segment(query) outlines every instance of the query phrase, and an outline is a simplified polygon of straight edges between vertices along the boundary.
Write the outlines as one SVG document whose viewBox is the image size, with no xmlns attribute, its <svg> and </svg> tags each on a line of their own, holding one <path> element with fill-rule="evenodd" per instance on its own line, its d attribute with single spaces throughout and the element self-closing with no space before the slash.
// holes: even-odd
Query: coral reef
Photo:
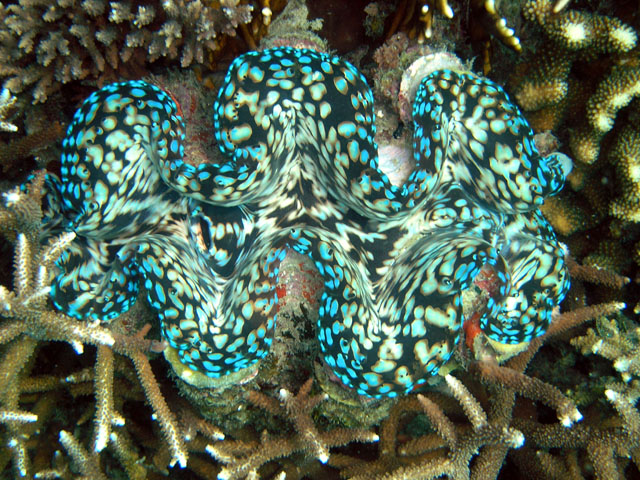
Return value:
<svg viewBox="0 0 640 480">
<path fill-rule="evenodd" d="M 108 323 L 72 318 L 54 309 L 49 300 L 51 276 L 60 274 L 57 259 L 74 251 L 77 232 L 66 232 L 53 178 L 38 170 L 22 188 L 3 187 L 0 203 L 0 233 L 4 275 L 0 288 L 0 478 L 127 479 L 324 479 L 537 478 L 636 478 L 640 473 L 638 313 L 619 301 L 639 305 L 634 251 L 640 264 L 640 239 L 638 235 L 638 98 L 634 88 L 637 48 L 624 52 L 638 25 L 626 2 L 543 1 L 511 2 L 471 1 L 396 2 L 378 1 L 370 8 L 362 26 L 375 36 L 391 35 L 371 64 L 361 49 L 350 58 L 360 59 L 363 73 L 376 82 L 376 133 L 382 168 L 392 185 L 402 185 L 413 172 L 410 115 L 416 77 L 423 75 L 426 57 L 445 48 L 469 58 L 478 53 L 478 67 L 503 80 L 512 69 L 514 42 L 519 36 L 523 62 L 508 84 L 536 129 L 552 129 L 559 138 L 535 136 L 535 144 L 544 156 L 561 149 L 577 159 L 568 189 L 546 200 L 542 210 L 580 262 L 567 255 L 564 260 L 573 284 L 545 334 L 522 345 L 522 351 L 506 361 L 483 332 L 474 311 L 496 294 L 495 272 L 482 270 L 462 300 L 466 323 L 449 363 L 423 387 L 397 398 L 371 399 L 346 388 L 321 357 L 318 335 L 318 308 L 325 281 L 307 256 L 289 249 L 278 271 L 278 319 L 269 353 L 251 374 L 226 390 L 189 386 L 162 356 L 170 354 L 154 313 L 141 294 L 130 310 Z M 79 101 L 111 78 L 140 77 L 170 93 L 186 123 L 184 161 L 194 167 L 210 162 L 226 162 L 217 150 L 209 118 L 214 95 L 207 87 L 220 85 L 222 76 L 180 69 L 182 59 L 193 65 L 200 47 L 204 63 L 215 64 L 211 56 L 237 56 L 238 48 L 224 38 L 234 33 L 253 49 L 269 27 L 273 28 L 261 47 L 286 45 L 328 51 L 327 43 L 307 30 L 321 21 L 308 21 L 304 1 L 109 2 L 24 0 L 1 5 L 0 52 L 16 56 L 0 59 L 6 81 L 31 80 L 23 89 L 0 92 L 0 175 L 14 179 L 38 165 L 59 174 L 59 139 Z M 47 57 L 60 35 L 81 61 L 83 79 L 63 85 L 60 50 Z M 197 36 L 190 16 L 196 7 L 214 18 L 216 37 Z M 151 36 L 122 59 L 126 36 L 140 30 L 159 37 L 152 63 Z M 115 26 L 114 43 L 82 41 L 83 27 L 106 31 Z M 597 152 L 592 164 L 579 159 L 582 144 Z M 115 9 L 124 16 L 119 24 L 109 18 Z M 23 25 L 33 25 L 42 36 L 31 36 Z M 493 49 L 498 37 L 513 45 Z M 26 17 L 47 14 L 59 22 Z M 469 59 L 453 68 L 471 70 Z M 164 6 L 181 6 L 173 15 Z M 582 135 L 592 143 L 572 141 Z M 519 23 L 522 4 L 526 22 Z"/>
<path fill-rule="evenodd" d="M 556 228 L 567 236 L 570 249 L 586 262 L 629 274 L 635 269 L 632 256 L 623 254 L 625 249 L 637 250 L 640 239 L 637 234 L 637 224 L 639 219 L 637 150 L 638 142 L 637 126 L 640 85 L 637 55 L 638 22 L 623 5 L 603 5 L 597 13 L 562 2 L 537 0 L 525 2 L 523 11 L 529 36 L 539 35 L 540 41 L 535 45 L 527 44 L 523 52 L 523 61 L 518 65 L 510 79 L 509 88 L 536 131 L 552 130 L 558 134 L 565 150 L 576 162 L 569 180 L 570 187 L 542 209 Z M 589 246 L 577 243 L 585 236 L 585 232 L 594 232 L 595 239 Z"/>
<path fill-rule="evenodd" d="M 121 77 L 142 77 L 150 64 L 160 59 L 177 60 L 182 68 L 195 62 L 203 63 L 209 54 L 219 49 L 225 35 L 235 35 L 237 27 L 251 21 L 255 8 L 252 3 L 241 3 L 237 0 L 214 2 L 195 0 L 179 0 L 134 2 L 108 2 L 104 0 L 87 0 L 83 2 L 23 0 L 14 4 L 0 5 L 0 76 L 5 77 L 4 87 L 14 94 L 28 91 L 34 102 L 43 102 L 63 84 L 76 80 L 95 79 L 101 84 Z"/>
<path fill-rule="evenodd" d="M 274 394 L 249 389 L 245 394 L 244 409 L 253 404 L 267 415 L 261 436 L 247 425 L 223 432 L 182 401 L 171 400 L 173 415 L 150 370 L 145 356 L 155 347 L 143 337 L 146 332 L 122 334 L 118 330 L 137 328 L 145 314 L 141 311 L 126 315 L 131 325 L 110 323 L 109 328 L 82 323 L 53 311 L 42 302 L 45 297 L 26 260 L 32 251 L 39 259 L 40 278 L 67 238 L 40 249 L 26 240 L 38 236 L 40 199 L 33 193 L 22 194 L 16 191 L 2 214 L 2 225 L 26 232 L 16 235 L 16 275 L 14 291 L 3 290 L 3 320 L 0 330 L 3 346 L 2 416 L 8 445 L 17 474 L 24 478 L 38 471 L 38 478 L 70 478 L 72 470 L 90 478 L 107 478 L 102 466 L 106 460 L 133 479 L 154 478 L 169 462 L 186 463 L 185 469 L 205 479 L 269 478 L 281 471 L 289 478 L 323 478 L 333 469 L 338 469 L 342 478 L 360 479 L 435 478 L 444 475 L 460 478 L 483 474 L 492 479 L 502 467 L 505 455 L 524 469 L 533 454 L 519 455 L 519 450 L 555 449 L 544 457 L 543 468 L 552 469 L 560 459 L 558 451 L 588 448 L 595 465 L 604 474 L 617 471 L 612 452 L 634 447 L 638 439 L 634 421 L 638 414 L 627 402 L 635 394 L 618 381 L 605 392 L 618 411 L 623 428 L 562 426 L 532 421 L 530 409 L 514 408 L 514 392 L 542 402 L 557 410 L 559 418 L 578 417 L 572 402 L 548 384 L 521 373 L 544 343 L 588 320 L 621 309 L 618 303 L 579 308 L 559 316 L 545 335 L 533 341 L 528 350 L 499 368 L 484 360 L 472 362 L 468 373 L 458 373 L 469 388 L 451 374 L 445 375 L 445 393 L 423 393 L 398 399 L 376 433 L 370 429 L 327 425 L 327 417 L 312 414 L 329 401 L 325 393 L 312 393 L 312 381 L 306 380 L 295 395 L 284 387 Z M 79 352 L 83 346 L 98 344 L 95 365 L 62 375 L 35 373 L 43 368 L 42 351 L 51 340 L 67 341 Z M 575 338 L 593 352 L 592 344 L 603 345 L 602 352 L 618 349 L 616 367 L 623 375 L 636 375 L 634 337 L 627 342 L 608 332 L 593 343 L 590 329 L 585 340 Z M 141 390 L 150 402 L 165 434 L 156 442 L 139 419 L 130 416 L 128 405 L 140 401 Z M 622 285 L 625 280 L 593 268 L 574 266 L 577 276 L 610 285 Z M 62 404 L 65 389 L 77 398 L 93 394 L 97 400 L 83 412 L 74 412 L 74 404 Z M 56 432 L 58 422 L 46 423 L 55 408 L 70 416 L 66 428 Z M 49 432 L 58 439 L 67 456 L 53 455 L 52 448 L 42 448 Z M 357 455 L 364 442 L 374 442 L 377 458 L 369 461 Z M 29 192 L 38 192 L 44 178 L 40 173 L 29 186 Z M 33 455 L 32 451 L 50 451 L 51 458 Z M 133 359 L 135 375 L 122 359 Z M 374 406 L 361 404 L 352 408 L 368 411 Z M 81 420 L 77 415 L 94 417 L 94 423 Z"/>
<path fill-rule="evenodd" d="M 13 291 L 0 286 L 0 307 L 4 321 L 0 329 L 1 343 L 5 346 L 2 363 L 6 373 L 2 388 L 3 408 L 10 411 L 19 411 L 21 385 L 29 376 L 29 361 L 42 341 L 63 341 L 69 343 L 77 353 L 82 353 L 86 345 L 95 345 L 98 351 L 95 370 L 95 393 L 97 405 L 94 451 L 99 452 L 105 447 L 113 424 L 122 424 L 120 415 L 114 410 L 113 391 L 113 351 L 125 356 L 132 360 L 146 396 L 153 408 L 169 447 L 173 463 L 186 464 L 187 454 L 174 417 L 161 394 L 149 365 L 145 352 L 151 350 L 152 342 L 143 338 L 146 329 L 135 335 L 120 334 L 116 328 L 106 329 L 96 324 L 77 321 L 52 309 L 47 298 L 49 291 L 49 273 L 55 269 L 54 263 L 75 237 L 74 233 L 63 233 L 54 237 L 44 246 L 40 245 L 42 215 L 41 206 L 45 180 L 45 172 L 39 171 L 27 187 L 27 193 L 17 189 L 4 194 L 5 204 L 0 211 L 0 224 L 4 234 L 15 238 L 14 285 Z M 7 443 L 12 451 L 16 471 L 23 477 L 31 473 L 24 442 L 29 439 L 18 429 L 23 419 L 9 422 Z M 95 462 L 77 442 L 71 433 L 62 431 L 60 441 L 83 473 L 90 476 L 98 470 Z M 53 385 L 33 385 L 37 391 L 50 391 Z M 90 375 L 82 375 L 87 380 L 92 380 Z"/>
<path fill-rule="evenodd" d="M 17 169 L 20 163 L 24 158 L 32 155 L 36 155 L 39 150 L 46 147 L 52 143 L 62 139 L 64 135 L 64 129 L 61 123 L 55 121 L 34 132 L 10 141 L 6 144 L 0 143 L 0 164 L 3 171 L 6 172 Z"/>
<path fill-rule="evenodd" d="M 324 432 L 319 432 L 311 415 L 314 408 L 321 402 L 327 399 L 326 393 L 309 396 L 313 379 L 309 379 L 302 386 L 296 395 L 283 388 L 279 393 L 279 400 L 256 391 L 248 392 L 248 401 L 272 415 L 291 419 L 296 427 L 293 435 L 276 436 L 270 435 L 265 431 L 261 437 L 260 443 L 249 450 L 245 446 L 232 441 L 230 445 L 220 441 L 215 445 L 206 447 L 208 453 L 225 465 L 218 475 L 220 479 L 256 478 L 258 469 L 266 463 L 280 457 L 288 457 L 297 452 L 304 451 L 314 464 L 316 460 L 324 464 L 330 459 L 329 449 L 355 442 L 364 443 L 378 441 L 378 435 L 370 431 L 357 429 L 334 429 Z M 299 462 L 297 467 L 300 472 L 304 470 L 306 462 Z"/>
</svg>

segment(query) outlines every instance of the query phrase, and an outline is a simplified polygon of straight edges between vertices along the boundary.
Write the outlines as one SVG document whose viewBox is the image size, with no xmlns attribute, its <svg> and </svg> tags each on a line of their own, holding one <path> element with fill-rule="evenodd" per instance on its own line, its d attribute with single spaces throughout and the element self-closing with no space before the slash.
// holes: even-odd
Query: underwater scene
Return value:
<svg viewBox="0 0 640 480">
<path fill-rule="evenodd" d="M 16 0 L 0 2 L 0 359 L 0 479 L 217 479 L 221 480 L 640 479 L 640 46 L 640 7 L 636 1 L 558 0 L 139 0 Z"/>
</svg>

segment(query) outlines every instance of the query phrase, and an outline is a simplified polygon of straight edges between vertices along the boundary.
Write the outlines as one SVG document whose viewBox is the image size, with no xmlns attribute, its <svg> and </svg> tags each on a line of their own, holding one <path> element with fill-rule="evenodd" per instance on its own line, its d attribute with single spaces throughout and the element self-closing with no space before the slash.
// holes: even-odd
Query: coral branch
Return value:
<svg viewBox="0 0 640 480">
<path fill-rule="evenodd" d="M 29 423 L 37 421 L 38 417 L 32 413 L 23 411 L 0 410 L 0 422 L 4 423 L 11 422 L 25 423 Z"/>
<path fill-rule="evenodd" d="M 318 431 L 311 416 L 312 410 L 321 402 L 325 401 L 327 397 L 323 394 L 311 396 L 312 378 L 305 382 L 296 396 L 284 388 L 279 393 L 280 402 L 274 402 L 274 399 L 258 391 L 250 391 L 246 397 L 255 405 L 273 414 L 293 421 L 296 431 L 294 436 L 274 436 L 265 431 L 261 434 L 261 441 L 259 447 L 249 448 L 232 440 L 226 440 L 207 446 L 206 451 L 225 466 L 217 476 L 221 479 L 235 479 L 256 476 L 259 468 L 270 461 L 302 451 L 309 453 L 324 464 L 330 459 L 330 448 L 345 445 L 352 442 L 378 442 L 378 437 L 375 433 L 365 430 L 339 428 L 322 432 Z"/>
<path fill-rule="evenodd" d="M 11 93 L 7 88 L 3 88 L 0 94 L 0 130 L 8 132 L 14 132 L 18 130 L 17 126 L 9 122 L 7 119 L 17 99 Z"/>
<path fill-rule="evenodd" d="M 105 346 L 99 345 L 97 351 L 97 356 L 95 368 L 95 377 L 94 377 L 96 397 L 96 412 L 94 420 L 95 426 L 94 451 L 99 452 L 103 450 L 106 446 L 108 441 L 114 416 L 113 407 L 113 385 L 114 363 L 113 353 L 111 349 Z"/>
<path fill-rule="evenodd" d="M 34 132 L 5 144 L 0 144 L 0 164 L 4 173 L 16 168 L 20 160 L 33 154 L 39 150 L 59 140 L 63 137 L 65 130 L 63 125 L 58 122 L 54 122 L 44 127 L 42 130 Z"/>
<path fill-rule="evenodd" d="M 579 265 L 571 256 L 567 256 L 566 260 L 571 276 L 583 281 L 603 285 L 615 289 L 619 289 L 630 282 L 629 278 L 608 270 L 588 265 Z"/>
<path fill-rule="evenodd" d="M 439 435 L 445 440 L 450 449 L 455 449 L 457 438 L 454 426 L 437 404 L 419 393 L 417 397 L 429 419 Z"/>
<path fill-rule="evenodd" d="M 445 379 L 453 395 L 463 408 L 466 415 L 475 429 L 479 429 L 487 424 L 487 418 L 485 412 L 475 398 L 470 393 L 466 387 L 456 378 L 449 374 L 446 374 Z"/>
<path fill-rule="evenodd" d="M 314 380 L 310 377 L 303 385 L 295 397 L 292 393 L 285 389 L 280 389 L 280 398 L 288 414 L 292 416 L 296 429 L 303 437 L 309 448 L 313 453 L 315 457 L 323 463 L 327 463 L 329 456 L 329 452 L 327 447 L 321 440 L 314 423 L 310 415 L 311 411 L 321 402 L 329 397 L 325 394 L 317 395 L 313 397 L 308 397 Z"/>
<path fill-rule="evenodd" d="M 97 457 L 91 456 L 72 434 L 66 431 L 62 430 L 59 435 L 59 440 L 67 452 L 71 457 L 83 475 L 85 475 L 89 478 L 97 480 L 107 480 L 106 476 L 102 474 L 101 470 L 97 461 Z"/>
<path fill-rule="evenodd" d="M 483 382 L 494 385 L 513 389 L 517 393 L 533 400 L 540 401 L 555 409 L 563 426 L 568 427 L 582 419 L 582 416 L 572 401 L 565 396 L 556 388 L 536 378 L 531 377 L 507 367 L 504 367 L 486 362 L 476 362 L 472 367 L 472 371 L 479 374 Z"/>
<path fill-rule="evenodd" d="M 149 362 L 145 354 L 141 352 L 135 352 L 130 357 L 136 367 L 136 372 L 144 390 L 147 398 L 153 409 L 156 419 L 159 423 L 172 455 L 171 465 L 177 464 L 183 468 L 186 466 L 188 454 L 175 417 L 166 403 L 151 369 Z"/>
</svg>

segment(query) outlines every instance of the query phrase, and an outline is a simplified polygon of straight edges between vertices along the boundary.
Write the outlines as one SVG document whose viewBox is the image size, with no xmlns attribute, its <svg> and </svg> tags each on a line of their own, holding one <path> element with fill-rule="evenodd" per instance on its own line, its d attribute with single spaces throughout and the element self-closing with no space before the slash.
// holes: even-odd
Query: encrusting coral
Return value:
<svg viewBox="0 0 640 480">
<path fill-rule="evenodd" d="M 5 77 L 4 88 L 15 94 L 28 90 L 34 103 L 43 102 L 63 84 L 76 80 L 93 79 L 103 82 L 123 76 L 127 77 L 144 75 L 148 65 L 162 58 L 179 61 L 182 68 L 195 62 L 203 63 L 208 53 L 217 51 L 225 35 L 234 35 L 238 26 L 250 22 L 255 9 L 253 3 L 241 3 L 237 0 L 210 2 L 198 0 L 179 0 L 132 2 L 123 1 L 89 0 L 78 2 L 63 0 L 50 1 L 22 0 L 16 4 L 0 4 L 0 77 Z"/>
</svg>

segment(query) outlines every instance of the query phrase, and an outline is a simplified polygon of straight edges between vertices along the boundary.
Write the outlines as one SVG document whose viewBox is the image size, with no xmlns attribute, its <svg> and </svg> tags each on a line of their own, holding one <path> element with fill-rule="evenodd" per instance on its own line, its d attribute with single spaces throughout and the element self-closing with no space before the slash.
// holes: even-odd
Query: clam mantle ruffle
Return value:
<svg viewBox="0 0 640 480">
<path fill-rule="evenodd" d="M 562 300 L 570 286 L 563 251 L 538 209 L 544 198 L 561 190 L 565 176 L 558 156 L 540 157 L 535 147 L 530 126 L 501 88 L 492 82 L 468 72 L 436 71 L 422 80 L 413 107 L 413 153 L 416 167 L 403 186 L 393 186 L 378 167 L 372 94 L 361 72 L 339 57 L 313 51 L 286 47 L 244 54 L 232 63 L 213 109 L 213 127 L 224 161 L 193 166 L 183 161 L 185 126 L 178 107 L 170 95 L 143 80 L 110 84 L 88 97 L 75 115 L 63 143 L 61 178 L 49 177 L 51 203 L 64 220 L 62 228 L 75 231 L 78 237 L 57 263 L 62 269 L 52 285 L 51 298 L 58 308 L 75 317 L 109 320 L 128 310 L 142 288 L 161 321 L 162 334 L 184 365 L 209 377 L 221 377 L 252 367 L 269 352 L 276 321 L 278 265 L 289 247 L 311 257 L 325 281 L 316 333 L 324 361 L 344 383 L 367 396 L 396 396 L 422 384 L 448 360 L 459 340 L 463 319 L 462 292 L 472 287 L 480 271 L 493 277 L 493 288 L 480 312 L 483 332 L 495 342 L 518 345 L 542 334 L 549 325 L 552 309 Z"/>
</svg>

